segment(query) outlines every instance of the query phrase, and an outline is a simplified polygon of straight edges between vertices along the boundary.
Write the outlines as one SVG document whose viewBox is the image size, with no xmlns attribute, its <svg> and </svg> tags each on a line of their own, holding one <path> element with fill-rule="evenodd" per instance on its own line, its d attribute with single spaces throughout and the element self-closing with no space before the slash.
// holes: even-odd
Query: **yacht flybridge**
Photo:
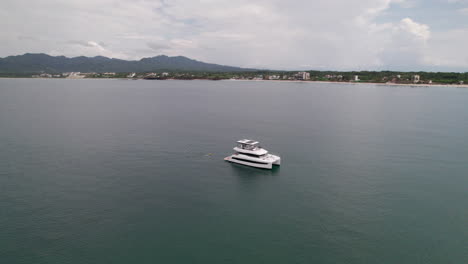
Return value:
<svg viewBox="0 0 468 264">
<path fill-rule="evenodd" d="M 245 139 L 237 141 L 238 145 L 234 148 L 235 154 L 227 157 L 224 160 L 231 162 L 253 167 L 261 168 L 266 169 L 272 169 L 273 165 L 280 165 L 281 160 L 279 156 L 273 155 L 268 153 L 268 151 L 264 149 L 260 146 L 258 141 Z"/>
</svg>

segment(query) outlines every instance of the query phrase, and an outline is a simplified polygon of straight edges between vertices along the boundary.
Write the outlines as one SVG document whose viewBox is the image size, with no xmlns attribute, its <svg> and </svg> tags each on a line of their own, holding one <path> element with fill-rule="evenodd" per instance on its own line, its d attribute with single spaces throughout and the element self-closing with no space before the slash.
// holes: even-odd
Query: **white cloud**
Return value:
<svg viewBox="0 0 468 264">
<path fill-rule="evenodd" d="M 431 32 L 430 31 L 428 26 L 423 24 L 420 24 L 416 22 L 409 18 L 406 18 L 401 20 L 399 27 L 402 30 L 412 34 L 416 37 L 421 39 L 422 40 L 427 41 L 430 37 Z"/>
<path fill-rule="evenodd" d="M 396 69 L 406 70 L 423 65 L 425 58 L 425 52 L 427 49 L 427 42 L 430 38 L 431 34 L 429 27 L 426 25 L 418 23 L 409 18 L 404 18 L 399 23 L 390 25 L 390 29 L 389 32 L 385 31 L 384 34 L 389 34 L 389 38 L 383 45 L 380 53 L 378 56 L 380 60 L 380 68 L 397 70 Z"/>
<path fill-rule="evenodd" d="M 88 41 L 72 40 L 57 46 L 57 49 L 49 50 L 48 54 L 57 56 L 66 54 L 68 50 L 73 50 L 77 55 L 84 56 L 105 56 L 110 58 L 114 58 L 129 59 L 129 58 L 126 54 L 119 52 L 115 52 L 110 50 L 106 48 L 107 45 L 101 42 L 99 43 L 95 41 Z"/>
<path fill-rule="evenodd" d="M 66 1 L 48 0 L 37 1 L 17 0 L 5 0 L 4 7 L 0 12 L 0 39 L 3 43 L 0 56 L 32 52 L 41 52 L 71 56 L 93 56 L 100 55 L 128 59 L 134 59 L 162 54 L 186 56 L 205 61 L 238 66 L 289 69 L 304 67 L 322 69 L 369 69 L 391 67 L 418 67 L 425 63 L 437 61 L 453 61 L 452 53 L 439 48 L 440 43 L 435 44 L 440 34 L 431 31 L 429 26 L 409 18 L 385 23 L 378 22 L 378 18 L 394 4 L 409 8 L 415 2 L 411 0 L 298 0 L 294 1 L 266 0 L 202 0 L 198 1 L 178 0 L 70 0 Z M 36 23 L 23 23 L 27 20 Z M 435 50 L 442 53 L 434 55 Z M 443 60 L 444 56 L 451 59 Z"/>
<path fill-rule="evenodd" d="M 433 35 L 430 48 L 431 50 L 427 55 L 426 60 L 426 64 L 438 66 L 455 69 L 455 68 L 466 69 L 468 64 L 468 53 L 464 50 L 466 50 L 466 43 L 468 43 L 468 29 L 457 29 L 444 32 L 440 32 Z"/>
</svg>

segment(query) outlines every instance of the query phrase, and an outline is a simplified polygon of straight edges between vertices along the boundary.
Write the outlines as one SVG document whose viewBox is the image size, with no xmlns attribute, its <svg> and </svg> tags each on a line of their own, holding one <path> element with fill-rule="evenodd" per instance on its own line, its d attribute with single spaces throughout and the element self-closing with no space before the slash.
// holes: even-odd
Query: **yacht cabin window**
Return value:
<svg viewBox="0 0 468 264">
<path fill-rule="evenodd" d="M 239 143 L 238 146 L 239 148 L 247 150 L 253 150 L 257 148 L 259 146 L 250 144 L 245 144 Z"/>
</svg>

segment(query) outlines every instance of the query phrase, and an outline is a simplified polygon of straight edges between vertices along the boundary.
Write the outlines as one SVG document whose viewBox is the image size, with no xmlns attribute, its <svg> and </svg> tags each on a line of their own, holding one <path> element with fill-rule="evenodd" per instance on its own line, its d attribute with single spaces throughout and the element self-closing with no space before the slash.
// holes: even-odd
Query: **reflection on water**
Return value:
<svg viewBox="0 0 468 264">
<path fill-rule="evenodd" d="M 235 178 L 237 183 L 241 184 L 241 192 L 248 190 L 249 192 L 258 188 L 261 188 L 262 183 L 274 180 L 272 177 L 277 177 L 280 173 L 280 166 L 274 166 L 271 170 L 255 168 L 234 163 L 225 164 L 230 167 L 229 171 Z"/>
</svg>

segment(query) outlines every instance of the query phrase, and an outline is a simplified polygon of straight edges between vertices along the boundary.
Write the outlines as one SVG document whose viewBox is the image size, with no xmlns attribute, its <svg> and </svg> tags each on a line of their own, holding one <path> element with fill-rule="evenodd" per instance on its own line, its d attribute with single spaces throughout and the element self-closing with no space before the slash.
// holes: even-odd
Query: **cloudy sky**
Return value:
<svg viewBox="0 0 468 264">
<path fill-rule="evenodd" d="M 468 71 L 468 0 L 225 0 L 6 0 L 2 0 L 0 11 L 0 57 L 22 54 L 27 52 L 70 56 L 103 56 L 126 59 L 138 59 L 163 54 L 172 56 L 181 55 L 204 61 L 236 66 L 277 69 L 312 69 L 363 70 L 367 69 Z"/>
</svg>

